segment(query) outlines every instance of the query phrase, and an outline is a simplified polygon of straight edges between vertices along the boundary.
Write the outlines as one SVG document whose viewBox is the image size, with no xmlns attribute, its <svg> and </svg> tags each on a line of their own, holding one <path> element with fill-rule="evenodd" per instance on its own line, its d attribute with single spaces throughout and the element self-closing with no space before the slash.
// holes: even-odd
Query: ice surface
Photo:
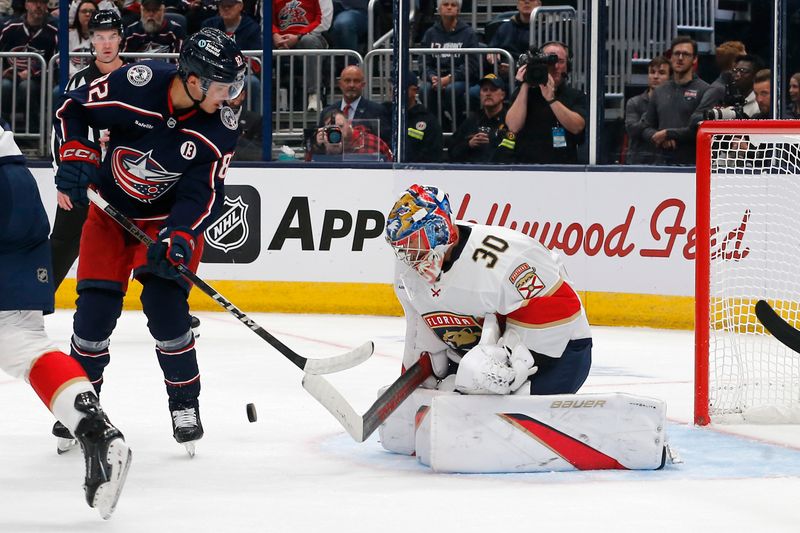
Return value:
<svg viewBox="0 0 800 533">
<path fill-rule="evenodd" d="M 203 383 L 201 413 L 206 434 L 192 460 L 172 438 L 163 380 L 142 312 L 124 312 L 112 339 L 111 358 L 101 399 L 112 420 L 121 428 L 133 448 L 134 458 L 125 490 L 111 522 L 104 522 L 83 502 L 81 454 L 76 450 L 58 457 L 50 430 L 53 420 L 28 385 L 0 376 L 0 532 L 286 532 L 531 532 L 800 531 L 800 427 L 757 426 L 698 429 L 692 426 L 693 353 L 691 332 L 625 328 L 594 328 L 594 365 L 584 392 L 623 391 L 662 398 L 668 403 L 668 436 L 685 462 L 653 473 L 617 471 L 490 475 L 437 475 L 411 458 L 384 452 L 375 435 L 362 445 L 352 441 L 329 413 L 300 388 L 301 372 L 227 313 L 203 313 L 198 350 Z M 374 339 L 377 353 L 360 367 L 331 376 L 332 381 L 360 412 L 371 404 L 379 387 L 394 380 L 399 372 L 404 326 L 401 318 L 253 314 L 256 321 L 304 356 L 325 357 Z M 50 335 L 65 349 L 71 330 L 71 311 L 60 311 L 46 320 Z M 248 423 L 245 406 L 252 402 L 258 408 L 258 423 Z"/>
</svg>

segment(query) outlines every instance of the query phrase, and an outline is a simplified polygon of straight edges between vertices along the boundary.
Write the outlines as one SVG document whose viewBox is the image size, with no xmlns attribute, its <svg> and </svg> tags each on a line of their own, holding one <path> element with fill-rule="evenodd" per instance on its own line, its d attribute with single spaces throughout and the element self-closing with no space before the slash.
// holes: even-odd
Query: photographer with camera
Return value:
<svg viewBox="0 0 800 533">
<path fill-rule="evenodd" d="M 759 112 L 759 106 L 753 89 L 756 73 L 763 69 L 763 63 L 756 55 L 741 55 L 737 59 L 732 72 L 732 77 L 726 85 L 724 98 L 720 105 L 703 111 L 702 120 L 718 120 L 749 119 L 755 117 Z"/>
<path fill-rule="evenodd" d="M 583 142 L 587 102 L 586 94 L 566 85 L 569 63 L 569 48 L 563 43 L 555 41 L 543 44 L 541 51 L 534 48 L 520 57 L 516 78 L 521 84 L 512 98 L 513 102 L 506 115 L 506 123 L 510 131 L 516 135 L 516 161 L 522 163 L 578 163 L 577 145 Z"/>
<path fill-rule="evenodd" d="M 513 162 L 515 158 L 514 150 L 515 144 L 515 135 L 509 131 L 505 121 L 506 114 L 508 109 L 505 103 L 506 91 L 504 80 L 491 73 L 484 76 L 480 82 L 480 97 L 481 109 L 474 112 L 459 127 L 452 137 L 449 150 L 449 158 L 451 162 L 481 163 L 494 162 Z"/>
<path fill-rule="evenodd" d="M 329 156 L 342 156 L 348 154 L 374 155 L 376 160 L 391 161 L 392 156 L 391 150 L 381 138 L 371 133 L 365 125 L 357 125 L 353 126 L 342 110 L 334 109 L 324 115 L 321 127 L 317 129 L 311 141 L 311 153 Z"/>
<path fill-rule="evenodd" d="M 678 36 L 671 43 L 669 58 L 673 73 L 672 79 L 656 88 L 650 100 L 647 111 L 644 116 L 646 127 L 643 133 L 644 138 L 649 140 L 654 146 L 657 164 L 692 165 L 695 160 L 695 138 L 696 130 L 692 124 L 692 117 L 709 85 L 695 75 L 693 69 L 697 55 L 697 46 L 695 41 L 687 36 Z"/>
</svg>

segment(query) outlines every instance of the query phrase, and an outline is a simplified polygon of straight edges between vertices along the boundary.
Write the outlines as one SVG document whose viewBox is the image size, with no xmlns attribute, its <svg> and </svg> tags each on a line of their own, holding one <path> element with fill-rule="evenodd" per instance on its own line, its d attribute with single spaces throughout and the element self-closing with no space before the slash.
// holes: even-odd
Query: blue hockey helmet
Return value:
<svg viewBox="0 0 800 533">
<path fill-rule="evenodd" d="M 200 78 L 204 95 L 208 93 L 213 84 L 225 87 L 228 99 L 234 99 L 240 94 L 244 86 L 244 79 L 246 68 L 246 63 L 243 54 L 233 39 L 220 30 L 213 28 L 203 28 L 184 40 L 178 59 L 178 71 L 184 81 L 193 74 Z"/>
</svg>

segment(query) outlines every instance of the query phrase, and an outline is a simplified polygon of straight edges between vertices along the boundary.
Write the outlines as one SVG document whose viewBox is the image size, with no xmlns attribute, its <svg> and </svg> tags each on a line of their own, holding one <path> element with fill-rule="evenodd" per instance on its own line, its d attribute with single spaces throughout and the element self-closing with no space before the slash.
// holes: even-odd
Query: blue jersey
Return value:
<svg viewBox="0 0 800 533">
<path fill-rule="evenodd" d="M 17 310 L 40 310 L 48 313 L 54 310 L 54 285 L 50 274 L 51 270 L 50 248 L 48 237 L 50 229 L 48 220 L 35 180 L 25 164 L 25 160 L 13 141 L 13 133 L 0 128 L 0 311 Z"/>
<path fill-rule="evenodd" d="M 112 205 L 128 217 L 135 219 L 165 219 L 164 226 L 185 227 L 196 237 L 210 224 L 213 205 L 222 197 L 223 180 L 232 157 L 238 136 L 238 125 L 235 113 L 226 106 L 211 115 L 198 108 L 176 111 L 169 97 L 170 83 L 178 76 L 176 66 L 159 61 L 146 61 L 125 66 L 67 93 L 65 101 L 55 114 L 54 130 L 62 142 L 77 138 L 86 138 L 90 127 L 109 130 L 110 138 L 100 171 L 99 193 Z"/>
</svg>

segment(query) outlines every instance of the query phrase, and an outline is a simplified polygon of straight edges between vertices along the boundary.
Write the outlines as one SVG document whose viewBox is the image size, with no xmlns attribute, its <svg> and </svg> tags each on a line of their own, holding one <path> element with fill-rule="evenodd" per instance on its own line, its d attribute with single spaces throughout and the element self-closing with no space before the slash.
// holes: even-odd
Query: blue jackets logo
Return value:
<svg viewBox="0 0 800 533">
<path fill-rule="evenodd" d="M 163 195 L 177 182 L 181 175 L 180 173 L 167 172 L 152 156 L 152 150 L 144 153 L 134 149 L 121 146 L 115 149 L 112 156 L 112 173 L 119 187 L 131 197 L 143 203 L 150 203 Z"/>
</svg>

